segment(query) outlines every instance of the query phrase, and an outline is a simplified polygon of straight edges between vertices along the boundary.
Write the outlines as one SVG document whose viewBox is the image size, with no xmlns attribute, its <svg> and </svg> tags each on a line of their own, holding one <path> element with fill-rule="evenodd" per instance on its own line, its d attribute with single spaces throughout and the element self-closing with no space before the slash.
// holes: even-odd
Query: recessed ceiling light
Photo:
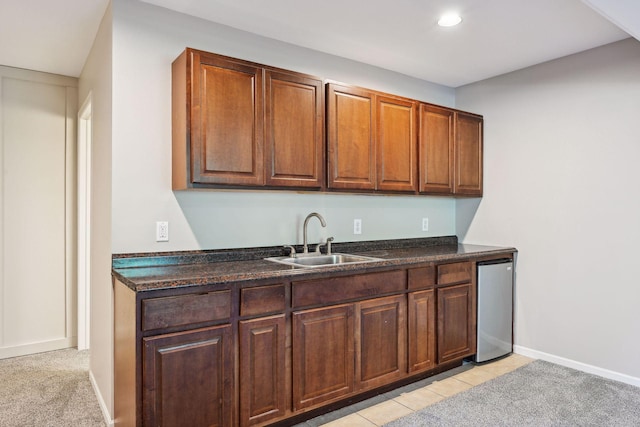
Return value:
<svg viewBox="0 0 640 427">
<path fill-rule="evenodd" d="M 442 15 L 438 21 L 438 25 L 442 26 L 443 27 L 449 27 L 457 25 L 462 21 L 462 19 L 458 14 L 454 13 L 449 13 Z"/>
</svg>

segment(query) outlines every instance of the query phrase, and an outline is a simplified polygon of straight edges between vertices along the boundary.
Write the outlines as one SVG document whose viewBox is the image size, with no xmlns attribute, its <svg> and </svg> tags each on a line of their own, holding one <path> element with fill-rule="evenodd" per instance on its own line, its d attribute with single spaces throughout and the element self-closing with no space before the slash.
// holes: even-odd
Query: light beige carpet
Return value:
<svg viewBox="0 0 640 427">
<path fill-rule="evenodd" d="M 91 427 L 106 426 L 92 387 L 90 383 L 88 369 L 89 352 L 72 349 L 61 350 L 0 360 L 0 426 L 7 427 L 45 426 L 50 427 L 65 426 Z"/>
<path fill-rule="evenodd" d="M 640 427 L 640 388 L 635 386 L 611 380 L 540 360 L 536 361 L 427 407 L 385 425 L 387 427 L 546 427 Z"/>
</svg>

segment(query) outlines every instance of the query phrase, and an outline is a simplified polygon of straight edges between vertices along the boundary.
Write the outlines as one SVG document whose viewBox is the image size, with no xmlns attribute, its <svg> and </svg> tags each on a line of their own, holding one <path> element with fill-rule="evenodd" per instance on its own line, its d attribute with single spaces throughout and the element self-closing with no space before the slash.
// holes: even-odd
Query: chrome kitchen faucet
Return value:
<svg viewBox="0 0 640 427">
<path fill-rule="evenodd" d="M 319 219 L 321 223 L 322 227 L 326 227 L 326 223 L 323 217 L 319 214 L 315 212 L 313 212 L 308 215 L 305 219 L 303 226 L 303 253 L 308 253 L 307 234 L 307 228 L 309 220 L 313 217 L 315 217 Z"/>
</svg>

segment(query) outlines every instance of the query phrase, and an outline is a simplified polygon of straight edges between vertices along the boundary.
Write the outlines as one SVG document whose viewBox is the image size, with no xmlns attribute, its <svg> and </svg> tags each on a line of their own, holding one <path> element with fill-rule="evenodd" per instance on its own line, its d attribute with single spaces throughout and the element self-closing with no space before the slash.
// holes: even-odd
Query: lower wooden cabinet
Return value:
<svg viewBox="0 0 640 427">
<path fill-rule="evenodd" d="M 354 328 L 354 304 L 349 304 L 309 310 L 293 313 L 292 324 L 293 399 L 294 411 L 300 409 L 318 404 L 351 393 L 354 389 L 354 348 L 353 344 Z"/>
<path fill-rule="evenodd" d="M 293 397 L 295 410 L 332 400 L 340 396 L 384 385 L 406 376 L 407 370 L 406 347 L 406 295 L 400 295 L 368 300 L 356 303 L 302 311 L 293 314 Z"/>
<path fill-rule="evenodd" d="M 409 373 L 424 371 L 433 368 L 436 363 L 436 313 L 435 290 L 432 289 L 408 293 L 408 367 Z"/>
<path fill-rule="evenodd" d="M 438 309 L 437 313 L 438 335 L 438 364 L 469 356 L 475 353 L 476 342 L 475 331 L 476 324 L 474 303 L 474 293 L 471 283 L 449 286 L 437 289 L 437 299 Z"/>
<path fill-rule="evenodd" d="M 184 426 L 194 427 L 203 426 L 231 426 L 233 418 L 232 413 L 234 397 L 233 345 L 230 324 L 184 332 L 161 335 L 143 339 L 143 424 L 150 426 L 165 426 L 169 427 Z"/>
<path fill-rule="evenodd" d="M 356 346 L 356 368 L 357 388 L 361 390 L 387 384 L 406 375 L 406 299 L 405 295 L 401 295 L 364 301 L 356 304 L 357 310 L 356 322 L 358 331 L 355 336 Z"/>
<path fill-rule="evenodd" d="M 254 283 L 239 289 L 215 289 L 202 293 L 157 292 L 150 297 L 141 298 L 119 281 L 115 283 L 115 302 L 116 424 L 120 426 L 265 426 L 331 404 L 351 399 L 364 392 L 412 378 L 420 378 L 457 363 L 474 354 L 476 346 L 475 265 L 471 260 L 349 275 L 328 276 L 305 281 Z"/>
<path fill-rule="evenodd" d="M 240 425 L 244 427 L 260 423 L 283 416 L 286 410 L 285 343 L 285 315 L 279 315 L 271 317 L 240 321 L 239 325 L 240 367 Z"/>
</svg>

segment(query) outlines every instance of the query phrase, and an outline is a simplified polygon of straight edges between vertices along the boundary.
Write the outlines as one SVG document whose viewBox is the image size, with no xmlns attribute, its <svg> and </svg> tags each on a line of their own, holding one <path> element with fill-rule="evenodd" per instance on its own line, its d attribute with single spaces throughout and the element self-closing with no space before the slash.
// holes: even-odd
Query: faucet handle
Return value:
<svg viewBox="0 0 640 427">
<path fill-rule="evenodd" d="M 325 243 L 320 242 L 317 246 L 315 250 L 316 255 L 317 254 L 322 254 L 321 249 L 322 245 L 327 247 L 327 251 L 326 253 L 327 255 L 331 255 L 331 244 L 334 240 L 334 237 L 328 237 Z"/>
<path fill-rule="evenodd" d="M 330 237 L 326 239 L 327 251 L 327 255 L 331 255 L 332 251 L 331 245 L 334 240 L 334 237 Z"/>
<path fill-rule="evenodd" d="M 295 258 L 297 257 L 296 251 L 294 246 L 290 245 L 285 245 L 284 248 L 290 248 L 290 257 Z"/>
</svg>

